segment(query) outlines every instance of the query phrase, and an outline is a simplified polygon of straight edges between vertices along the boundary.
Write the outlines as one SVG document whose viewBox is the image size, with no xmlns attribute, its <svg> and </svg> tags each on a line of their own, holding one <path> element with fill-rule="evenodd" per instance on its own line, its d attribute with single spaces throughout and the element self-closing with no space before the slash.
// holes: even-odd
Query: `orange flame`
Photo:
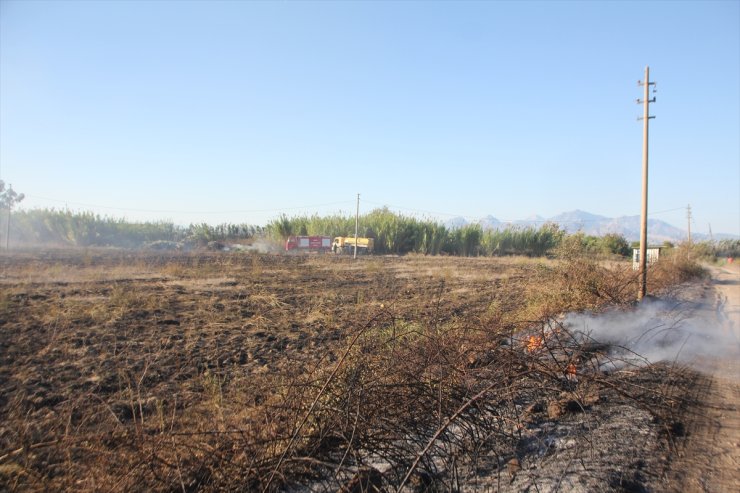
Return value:
<svg viewBox="0 0 740 493">
<path fill-rule="evenodd" d="M 537 350 L 542 348 L 543 344 L 543 338 L 540 336 L 530 336 L 529 341 L 527 345 L 527 351 L 529 352 L 533 352 Z"/>
</svg>

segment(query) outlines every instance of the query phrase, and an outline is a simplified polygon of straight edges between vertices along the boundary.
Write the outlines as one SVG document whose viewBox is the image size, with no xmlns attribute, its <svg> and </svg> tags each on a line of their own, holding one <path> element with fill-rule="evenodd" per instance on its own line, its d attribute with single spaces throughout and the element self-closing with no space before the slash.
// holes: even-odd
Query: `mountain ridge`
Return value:
<svg viewBox="0 0 740 493">
<path fill-rule="evenodd" d="M 571 211 L 567 211 L 548 218 L 537 215 L 530 216 L 526 219 L 511 221 L 502 221 L 490 214 L 475 221 L 469 221 L 462 217 L 455 217 L 445 222 L 445 226 L 454 229 L 471 224 L 479 224 L 484 230 L 493 229 L 505 229 L 509 227 L 539 227 L 547 223 L 555 223 L 570 234 L 578 232 L 594 236 L 603 236 L 607 234 L 618 234 L 623 236 L 629 241 L 638 241 L 640 236 L 640 215 L 612 217 L 603 216 L 578 209 Z M 688 235 L 686 231 L 659 219 L 648 218 L 648 239 L 650 243 L 677 242 L 685 240 Z M 737 235 L 720 233 L 714 235 L 714 239 L 736 239 Z M 692 234 L 692 238 L 699 241 L 711 239 L 707 234 Z"/>
</svg>

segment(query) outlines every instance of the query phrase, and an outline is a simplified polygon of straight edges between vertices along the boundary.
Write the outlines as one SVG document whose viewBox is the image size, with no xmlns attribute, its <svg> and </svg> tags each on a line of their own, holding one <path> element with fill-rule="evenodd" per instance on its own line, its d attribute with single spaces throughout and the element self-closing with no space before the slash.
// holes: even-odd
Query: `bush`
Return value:
<svg viewBox="0 0 740 493">
<path fill-rule="evenodd" d="M 726 239 L 715 243 L 714 248 L 714 256 L 722 258 L 728 258 L 730 257 L 735 258 L 740 257 L 740 239 L 730 240 L 732 239 Z"/>
<path fill-rule="evenodd" d="M 626 239 L 621 235 L 611 233 L 602 237 L 600 241 L 602 252 L 606 254 L 618 255 L 627 257 L 630 256 L 632 251 Z"/>
</svg>

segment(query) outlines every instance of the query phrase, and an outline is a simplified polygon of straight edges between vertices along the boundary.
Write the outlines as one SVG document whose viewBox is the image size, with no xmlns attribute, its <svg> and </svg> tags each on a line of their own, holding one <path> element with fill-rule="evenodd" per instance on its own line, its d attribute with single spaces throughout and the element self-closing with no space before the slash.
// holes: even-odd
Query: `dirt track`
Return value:
<svg viewBox="0 0 740 493">
<path fill-rule="evenodd" d="M 699 404 L 695 420 L 689 426 L 689 439 L 685 449 L 680 452 L 680 459 L 674 463 L 672 476 L 668 484 L 667 491 L 696 492 L 721 492 L 740 491 L 740 266 L 735 263 L 722 267 L 710 267 L 711 279 L 704 287 L 703 301 L 696 317 L 707 321 L 706 328 L 720 332 L 716 335 L 725 343 L 726 352 L 718 355 L 707 355 L 705 384 L 699 392 Z"/>
</svg>

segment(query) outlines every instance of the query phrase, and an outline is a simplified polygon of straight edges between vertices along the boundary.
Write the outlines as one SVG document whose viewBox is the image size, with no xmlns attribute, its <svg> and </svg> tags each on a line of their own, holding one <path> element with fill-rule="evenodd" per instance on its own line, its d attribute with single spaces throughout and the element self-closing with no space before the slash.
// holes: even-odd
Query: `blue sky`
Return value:
<svg viewBox="0 0 740 493">
<path fill-rule="evenodd" d="M 643 95 L 636 83 L 648 64 L 658 89 L 650 131 L 650 210 L 657 218 L 685 228 L 686 204 L 692 204 L 692 231 L 740 234 L 740 1 L 700 2 L 371 2 L 27 1 L 1 0 L 0 5 L 0 178 L 27 194 L 23 207 L 65 207 L 135 220 L 262 224 L 281 214 L 353 212 L 358 192 L 363 212 L 384 205 L 403 213 L 446 220 L 459 214 L 472 220 L 490 214 L 504 221 L 579 209 L 606 216 L 639 215 L 642 143 L 641 107 L 634 100 Z"/>
</svg>

